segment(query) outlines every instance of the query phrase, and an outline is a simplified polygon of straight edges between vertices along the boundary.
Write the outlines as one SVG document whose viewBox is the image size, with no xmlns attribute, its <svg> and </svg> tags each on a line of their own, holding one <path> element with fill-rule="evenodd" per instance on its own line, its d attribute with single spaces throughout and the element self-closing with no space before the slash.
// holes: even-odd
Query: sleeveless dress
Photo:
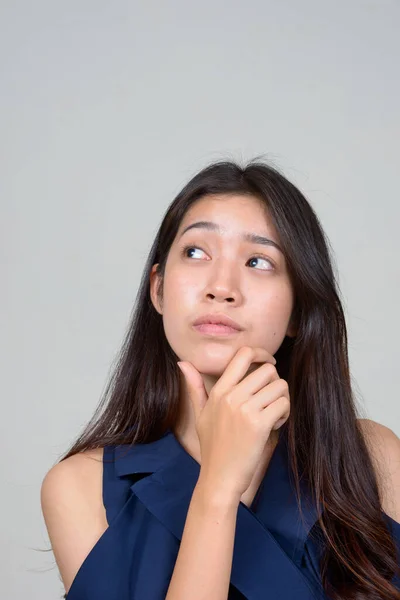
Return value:
<svg viewBox="0 0 400 600">
<path fill-rule="evenodd" d="M 168 430 L 161 438 L 151 443 L 105 447 L 103 459 L 103 500 L 109 525 L 82 563 L 65 598 L 69 600 L 165 600 L 179 550 L 190 500 L 200 472 L 200 466 L 182 446 L 172 431 Z M 316 541 L 318 508 L 306 501 L 308 496 L 305 484 L 301 481 L 303 522 L 290 479 L 286 436 L 280 434 L 264 478 L 250 508 L 241 502 L 238 507 L 232 565 L 228 600 L 293 600 L 328 600 L 322 589 L 318 567 L 323 548 Z M 400 565 L 400 525 L 384 512 L 383 514 L 397 546 Z M 400 578 L 396 577 L 392 581 L 400 589 Z"/>
</svg>

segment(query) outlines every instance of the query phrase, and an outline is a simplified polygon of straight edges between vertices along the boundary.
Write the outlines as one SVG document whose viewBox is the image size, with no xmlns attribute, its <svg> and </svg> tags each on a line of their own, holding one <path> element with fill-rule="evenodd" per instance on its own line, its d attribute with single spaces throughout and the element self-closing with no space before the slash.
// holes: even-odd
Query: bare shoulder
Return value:
<svg viewBox="0 0 400 600">
<path fill-rule="evenodd" d="M 396 521 L 400 523 L 400 439 L 389 427 L 369 419 L 358 419 L 357 421 L 363 434 L 371 455 L 377 477 L 381 495 L 381 500 L 382 510 Z"/>
<path fill-rule="evenodd" d="M 100 537 L 108 527 L 102 494 L 103 456 L 103 447 L 92 450 L 88 450 L 69 457 L 53 466 L 46 474 L 41 485 L 41 507 L 53 552 L 67 593 L 82 563 Z"/>
</svg>

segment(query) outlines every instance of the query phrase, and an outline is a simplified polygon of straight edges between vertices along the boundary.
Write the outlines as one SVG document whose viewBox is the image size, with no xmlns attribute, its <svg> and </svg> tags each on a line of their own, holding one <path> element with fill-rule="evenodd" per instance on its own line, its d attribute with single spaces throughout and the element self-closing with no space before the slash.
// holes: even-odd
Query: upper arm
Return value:
<svg viewBox="0 0 400 600">
<path fill-rule="evenodd" d="M 368 419 L 360 419 L 359 421 L 366 440 L 371 452 L 371 456 L 375 466 L 381 497 L 381 503 L 383 511 L 400 524 L 400 439 L 390 428 L 372 420 Z"/>
<path fill-rule="evenodd" d="M 67 593 L 73 580 L 85 558 L 108 526 L 105 510 L 102 499 L 102 449 L 97 449 L 80 453 L 70 457 L 53 466 L 44 477 L 41 487 L 41 506 L 46 526 L 55 558 Z"/>
</svg>

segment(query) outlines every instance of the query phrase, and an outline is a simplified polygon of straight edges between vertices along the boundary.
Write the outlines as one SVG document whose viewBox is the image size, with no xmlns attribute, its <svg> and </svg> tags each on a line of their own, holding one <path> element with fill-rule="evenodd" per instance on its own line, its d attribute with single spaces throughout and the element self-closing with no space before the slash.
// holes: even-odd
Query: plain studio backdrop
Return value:
<svg viewBox="0 0 400 600">
<path fill-rule="evenodd" d="M 299 186 L 316 210 L 334 250 L 349 331 L 349 351 L 355 392 L 368 417 L 384 424 L 400 435 L 400 363 L 399 122 L 400 3 L 396 0 L 322 2 L 315 0 L 224 2 L 75 0 L 68 2 L 3 0 L 0 5 L 1 84 L 1 339 L 2 343 L 1 494 L 1 596 L 10 600 L 56 600 L 64 593 L 52 553 L 38 551 L 50 547 L 40 507 L 40 485 L 46 472 L 79 433 L 95 409 L 126 328 L 146 256 L 165 209 L 187 180 L 210 161 L 223 158 L 246 160 L 262 154 Z"/>
</svg>

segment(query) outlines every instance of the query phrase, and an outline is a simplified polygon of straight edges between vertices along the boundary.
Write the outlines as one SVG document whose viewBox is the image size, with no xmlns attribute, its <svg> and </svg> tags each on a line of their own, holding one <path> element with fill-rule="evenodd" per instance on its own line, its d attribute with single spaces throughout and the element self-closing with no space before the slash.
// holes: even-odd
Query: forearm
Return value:
<svg viewBox="0 0 400 600">
<path fill-rule="evenodd" d="M 195 487 L 189 507 L 179 551 L 167 595 L 165 600 L 223 600 L 227 600 L 232 566 L 233 551 L 238 507 L 240 499 L 228 494 L 211 490 L 206 484 L 202 482 L 200 477 Z"/>
</svg>

